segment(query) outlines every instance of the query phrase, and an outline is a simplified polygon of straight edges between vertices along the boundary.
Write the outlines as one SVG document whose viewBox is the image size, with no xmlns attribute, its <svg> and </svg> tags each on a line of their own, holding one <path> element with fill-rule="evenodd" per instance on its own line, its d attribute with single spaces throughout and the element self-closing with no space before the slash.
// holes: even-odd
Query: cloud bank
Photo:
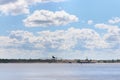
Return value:
<svg viewBox="0 0 120 80">
<path fill-rule="evenodd" d="M 16 51 L 17 54 L 20 54 L 21 51 L 21 55 L 25 54 L 25 55 L 30 52 L 31 56 L 33 53 L 34 57 L 36 55 L 41 55 L 45 56 L 45 54 L 50 55 L 49 53 L 55 54 L 56 52 L 56 55 L 60 55 L 59 51 L 61 54 L 71 52 L 84 52 L 94 50 L 92 51 L 100 50 L 104 51 L 110 50 L 119 51 L 120 47 L 117 46 L 120 46 L 120 30 L 119 28 L 117 32 L 113 30 L 112 32 L 108 32 L 103 35 L 102 37 L 95 31 L 91 29 L 85 28 L 87 29 L 68 28 L 70 29 L 64 30 L 59 30 L 53 31 L 45 30 L 47 31 L 42 31 L 35 33 L 35 34 L 31 32 L 18 30 L 16 31 L 11 31 L 9 35 L 10 36 L 0 36 L 0 50 L 4 51 L 4 53 L 8 53 L 8 51 Z M 115 35 L 117 36 L 112 36 Z"/>
</svg>

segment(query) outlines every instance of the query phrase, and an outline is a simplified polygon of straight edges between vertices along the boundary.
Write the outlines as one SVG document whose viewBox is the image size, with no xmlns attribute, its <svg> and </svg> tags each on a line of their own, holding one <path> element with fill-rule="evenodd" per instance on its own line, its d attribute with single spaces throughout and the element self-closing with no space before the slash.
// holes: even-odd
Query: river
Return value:
<svg viewBox="0 0 120 80">
<path fill-rule="evenodd" d="M 114 65 L 113 63 L 107 64 L 65 64 L 47 63 L 49 64 L 45 63 L 18 63 L 20 64 L 14 63 L 9 63 L 5 64 L 0 64 L 0 80 L 120 80 L 120 64 L 116 63 Z"/>
</svg>

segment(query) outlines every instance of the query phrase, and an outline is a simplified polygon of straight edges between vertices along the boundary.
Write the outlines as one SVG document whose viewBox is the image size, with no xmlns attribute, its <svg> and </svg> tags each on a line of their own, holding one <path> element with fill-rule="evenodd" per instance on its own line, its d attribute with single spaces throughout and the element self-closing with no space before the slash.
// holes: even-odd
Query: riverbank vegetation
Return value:
<svg viewBox="0 0 120 80">
<path fill-rule="evenodd" d="M 119 59 L 115 60 L 95 60 L 89 59 L 91 60 L 87 59 L 83 60 L 77 59 L 72 60 L 64 59 L 57 59 L 54 57 L 50 58 L 52 59 L 0 59 L 0 63 L 120 63 L 120 60 Z"/>
</svg>

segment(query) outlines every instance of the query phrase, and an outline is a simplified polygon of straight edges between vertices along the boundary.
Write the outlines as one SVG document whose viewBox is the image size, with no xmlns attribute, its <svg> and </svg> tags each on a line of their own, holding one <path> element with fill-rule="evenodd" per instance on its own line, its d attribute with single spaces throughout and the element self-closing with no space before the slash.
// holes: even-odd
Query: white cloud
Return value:
<svg viewBox="0 0 120 80">
<path fill-rule="evenodd" d="M 119 48 L 120 50 L 120 28 L 117 26 L 110 25 L 104 24 L 96 24 L 95 26 L 96 28 L 105 29 L 108 31 L 105 35 L 104 33 L 103 39 L 109 44 L 109 47 L 113 48 L 117 48 L 115 49 Z"/>
<path fill-rule="evenodd" d="M 10 57 L 17 56 L 20 58 L 25 58 L 26 55 L 26 58 L 30 57 L 34 58 L 34 57 L 38 58 L 38 56 L 43 57 L 53 55 L 53 54 L 57 56 L 57 55 L 60 56 L 67 55 L 68 53 L 68 56 L 73 55 L 71 56 L 77 57 L 77 55 L 80 51 L 80 55 L 82 53 L 87 53 L 87 55 L 94 55 L 92 53 L 93 53 L 99 53 L 94 51 L 98 50 L 101 50 L 99 51 L 102 55 L 102 53 L 108 51 L 106 50 L 111 50 L 119 52 L 120 47 L 120 29 L 114 31 L 114 29 L 112 32 L 108 32 L 103 35 L 103 37 L 99 37 L 101 36 L 95 31 L 91 29 L 82 29 L 70 28 L 66 30 L 46 31 L 41 31 L 34 34 L 30 32 L 26 31 L 16 30 L 18 31 L 11 31 L 9 36 L 0 36 L 0 54 L 4 56 L 2 57 Z M 89 54 L 89 51 L 93 51 L 94 52 L 91 53 Z M 113 53 L 115 52 L 110 52 Z M 3 54 L 4 53 L 6 54 Z"/>
<path fill-rule="evenodd" d="M 0 0 L 0 5 L 2 5 L 15 2 L 16 1 L 18 0 Z"/>
<path fill-rule="evenodd" d="M 48 53 L 48 55 L 45 53 L 41 51 L 43 50 L 29 50 L 17 48 L 0 48 L 0 58 L 7 59 L 25 59 L 36 58 L 40 59 L 51 58 L 51 55 L 50 57 Z"/>
<path fill-rule="evenodd" d="M 46 52 L 46 53 L 40 50 L 30 50 L 32 51 L 28 50 L 14 49 L 8 49 L 0 48 L 0 58 L 7 59 L 12 59 L 10 58 L 14 59 L 18 58 L 16 59 L 23 59 L 21 58 L 25 59 L 29 59 L 32 58 L 32 59 L 36 58 L 40 59 L 44 59 L 48 58 L 46 59 L 51 59 L 51 55 L 52 57 L 53 55 L 57 57 L 57 59 L 86 59 L 87 56 L 88 58 L 89 59 L 119 59 L 120 53 L 119 55 L 120 50 L 108 50 L 104 51 L 100 50 L 102 51 L 98 50 L 94 51 L 92 50 L 82 51 L 78 50 L 80 51 L 75 50 L 77 51 L 69 51 L 61 52 L 63 51 L 53 53 L 51 52 Z"/>
<path fill-rule="evenodd" d="M 27 31 L 23 31 L 19 30 L 17 31 L 11 31 L 10 35 L 8 36 L 12 39 L 14 39 L 19 41 L 20 42 L 28 42 L 32 43 L 34 41 L 31 39 L 34 39 L 34 35 L 31 33 Z"/>
<path fill-rule="evenodd" d="M 89 25 L 93 24 L 93 20 L 88 20 L 88 25 Z"/>
<path fill-rule="evenodd" d="M 58 11 L 54 12 L 46 10 L 36 10 L 34 13 L 29 16 L 24 20 L 23 21 L 25 25 L 25 26 L 30 27 L 40 27 L 55 26 L 59 26 L 66 25 L 66 24 L 78 21 L 78 18 L 74 15 L 72 15 L 62 10 L 63 11 Z"/>
<path fill-rule="evenodd" d="M 114 29 L 104 35 L 103 39 L 104 37 L 104 41 L 105 40 L 109 43 L 112 48 L 120 49 L 120 28 L 116 29 Z"/>
<path fill-rule="evenodd" d="M 107 48 L 108 46 L 106 42 L 100 38 L 99 34 L 93 30 L 91 29 L 80 29 L 70 28 L 67 30 L 58 30 L 53 32 L 49 31 L 44 31 L 38 32 L 38 35 L 36 36 L 33 34 L 29 32 L 25 31 L 12 31 L 9 38 L 11 39 L 11 43 L 15 44 L 17 46 L 15 47 L 30 49 L 34 49 L 37 50 L 35 49 L 47 50 L 45 51 L 50 50 L 56 51 L 61 50 L 77 50 L 81 49 L 79 50 L 86 49 L 96 49 Z"/>
<path fill-rule="evenodd" d="M 8 37 L 4 36 L 0 36 L 0 48 L 1 48 L 12 45 L 11 42 L 15 41 L 13 40 Z"/>
<path fill-rule="evenodd" d="M 2 14 L 9 15 L 9 14 L 13 15 L 24 14 L 28 14 L 29 12 L 28 5 L 26 1 L 24 0 L 16 0 L 15 2 L 11 1 L 12 2 L 8 1 L 10 2 L 2 5 L 0 5 L 0 10 Z"/>
<path fill-rule="evenodd" d="M 112 24 L 120 23 L 120 18 L 119 17 L 115 17 L 115 18 L 109 20 L 108 22 Z"/>
<path fill-rule="evenodd" d="M 30 13 L 29 8 L 29 6 L 33 5 L 37 3 L 43 3 L 52 2 L 56 2 L 65 1 L 63 0 L 0 0 L 0 11 L 2 14 L 9 15 L 13 15 L 26 14 Z"/>
<path fill-rule="evenodd" d="M 95 27 L 100 29 L 104 29 L 108 31 L 109 32 L 113 31 L 114 30 L 118 30 L 120 28 L 118 26 L 110 25 L 102 23 L 100 24 L 96 24 Z"/>
</svg>

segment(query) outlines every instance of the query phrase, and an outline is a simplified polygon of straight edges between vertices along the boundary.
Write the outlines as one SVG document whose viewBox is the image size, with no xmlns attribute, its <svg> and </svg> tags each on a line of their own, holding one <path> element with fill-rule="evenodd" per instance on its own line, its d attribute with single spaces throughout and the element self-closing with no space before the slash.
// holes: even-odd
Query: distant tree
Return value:
<svg viewBox="0 0 120 80">
<path fill-rule="evenodd" d="M 81 60 L 77 60 L 77 63 L 81 63 Z"/>
</svg>

